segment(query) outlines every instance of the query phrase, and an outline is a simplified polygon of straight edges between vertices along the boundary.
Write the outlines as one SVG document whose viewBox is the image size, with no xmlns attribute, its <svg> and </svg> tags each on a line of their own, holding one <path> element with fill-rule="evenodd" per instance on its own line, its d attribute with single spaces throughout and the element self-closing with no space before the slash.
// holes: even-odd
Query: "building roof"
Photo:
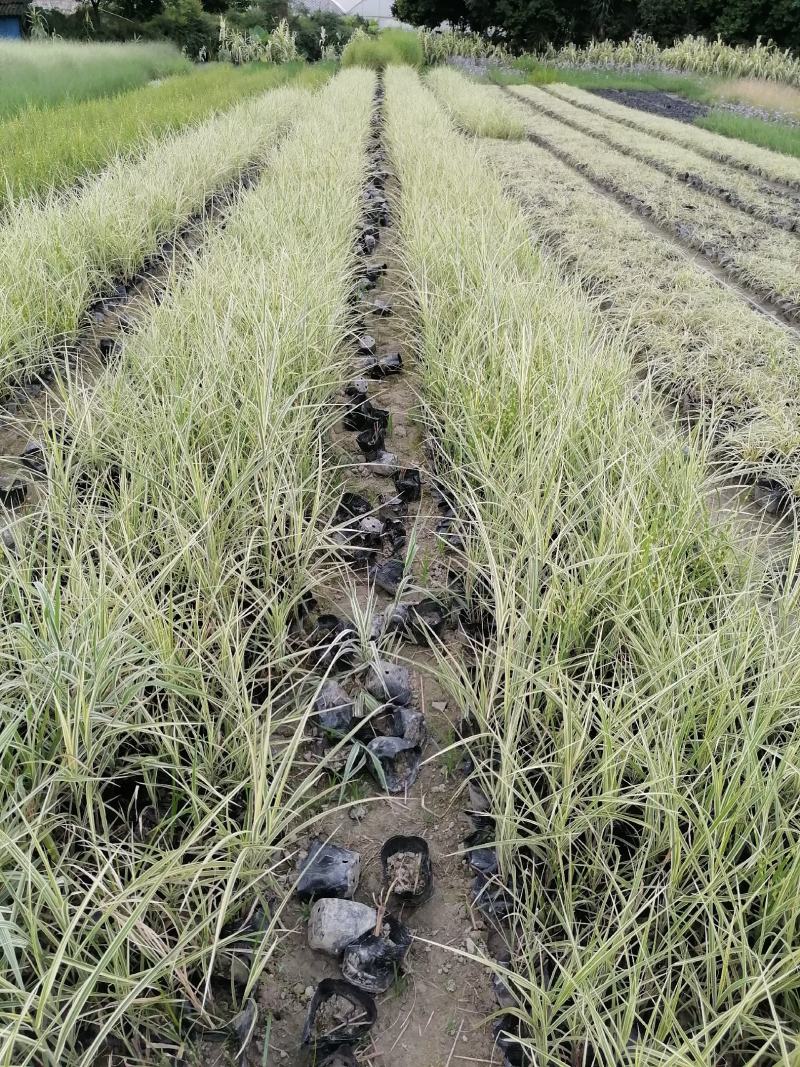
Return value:
<svg viewBox="0 0 800 1067">
<path fill-rule="evenodd" d="M 22 17 L 26 15 L 30 6 L 28 0 L 0 0 L 0 18 L 17 17 Z"/>
<path fill-rule="evenodd" d="M 44 10 L 54 10 L 66 15 L 74 13 L 81 5 L 80 0 L 35 0 L 36 6 Z"/>
</svg>

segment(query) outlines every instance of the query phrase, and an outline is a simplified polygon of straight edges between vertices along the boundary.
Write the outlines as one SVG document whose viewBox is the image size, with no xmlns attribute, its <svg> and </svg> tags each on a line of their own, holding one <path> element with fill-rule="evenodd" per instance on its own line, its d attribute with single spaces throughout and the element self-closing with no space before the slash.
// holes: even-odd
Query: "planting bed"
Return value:
<svg viewBox="0 0 800 1067">
<path fill-rule="evenodd" d="M 761 298 L 768 301 L 794 321 L 800 321 L 800 244 L 795 235 L 777 230 L 755 219 L 748 218 L 710 194 L 676 183 L 674 178 L 550 117 L 536 105 L 530 94 L 541 91 L 527 88 L 525 106 L 536 110 L 527 131 L 531 140 L 549 150 L 625 204 L 668 229 L 688 246 L 698 250 L 724 267 L 726 271 Z"/>
<path fill-rule="evenodd" d="M 741 141 L 726 137 L 686 124 L 677 124 L 671 120 L 639 113 L 610 101 L 602 101 L 594 94 L 567 85 L 552 85 L 547 87 L 547 92 L 586 110 L 612 119 L 620 124 L 684 146 L 708 157 L 795 189 L 800 189 L 800 162 L 790 157 Z"/>
<path fill-rule="evenodd" d="M 57 358 L 83 325 L 92 300 L 105 294 L 121 279 L 130 280 L 162 242 L 180 230 L 211 194 L 251 166 L 265 163 L 310 97 L 301 90 L 282 89 L 245 103 L 198 126 L 152 147 L 136 160 L 119 161 L 66 200 L 56 199 L 41 205 L 26 200 L 0 228 L 0 290 L 3 296 L 0 323 L 0 390 L 7 389 L 21 378 L 34 378 L 47 368 L 54 352 Z"/>
<path fill-rule="evenodd" d="M 538 92 L 534 99 L 537 109 L 576 130 L 596 138 L 602 143 L 655 168 L 669 176 L 711 195 L 748 214 L 760 218 L 781 229 L 793 232 L 800 223 L 800 200 L 795 192 L 765 186 L 763 182 L 708 159 L 695 152 L 638 131 L 634 134 L 617 123 L 597 115 L 592 116 L 554 95 Z"/>
<path fill-rule="evenodd" d="M 787 508 L 800 484 L 800 414 L 795 400 L 800 382 L 800 336 L 759 312 L 690 256 L 614 202 L 606 202 L 598 212 L 598 194 L 590 183 L 543 149 L 531 144 L 493 147 L 490 155 L 514 192 L 520 195 L 537 234 L 572 265 L 588 291 L 604 298 L 603 313 L 631 338 L 654 381 L 713 435 L 721 458 L 740 475 L 783 485 Z"/>
<path fill-rule="evenodd" d="M 800 1055 L 800 745 L 797 551 L 789 521 L 780 526 L 790 550 L 767 567 L 707 507 L 708 463 L 751 478 L 766 513 L 790 511 L 798 485 L 798 339 L 787 308 L 758 302 L 742 263 L 710 264 L 719 233 L 776 280 L 790 277 L 799 238 L 769 222 L 753 175 L 649 137 L 629 144 L 627 128 L 546 93 L 535 116 L 519 98 L 444 69 L 425 76 L 393 66 L 382 74 L 346 69 L 315 95 L 285 88 L 161 143 L 57 205 L 46 203 L 5 228 L 27 255 L 6 259 L 0 342 L 9 397 L 3 442 L 36 492 L 0 482 L 15 529 L 0 545 L 2 700 L 0 750 L 0 1067 L 469 1067 L 782 1067 Z M 685 210 L 703 219 L 702 253 L 677 231 Z M 679 180 L 690 161 L 706 191 Z"/>
<path fill-rule="evenodd" d="M 252 96 L 291 81 L 310 87 L 325 81 L 331 71 L 324 65 L 311 67 L 296 63 L 269 67 L 233 67 L 222 65 L 199 67 L 190 74 L 152 83 L 118 96 L 42 110 L 27 111 L 0 124 L 0 209 L 17 205 L 20 199 L 35 196 L 40 200 L 101 169 L 120 155 L 132 155 L 157 137 L 165 136 Z"/>
</svg>

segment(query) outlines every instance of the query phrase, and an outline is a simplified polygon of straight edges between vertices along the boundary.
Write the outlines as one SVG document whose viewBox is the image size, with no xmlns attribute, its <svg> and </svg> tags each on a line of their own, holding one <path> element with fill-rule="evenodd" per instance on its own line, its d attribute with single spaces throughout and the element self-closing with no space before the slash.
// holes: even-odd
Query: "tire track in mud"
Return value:
<svg viewBox="0 0 800 1067">
<path fill-rule="evenodd" d="M 350 737 L 359 737 L 360 766 L 346 767 L 349 744 L 343 745 L 338 761 L 344 807 L 320 820 L 315 836 L 360 855 L 360 877 L 354 901 L 380 911 L 384 905 L 414 936 L 408 954 L 385 993 L 376 994 L 377 1018 L 366 1043 L 330 1061 L 323 1050 L 303 1047 L 303 1029 L 317 982 L 343 977 L 337 958 L 309 948 L 307 927 L 315 905 L 297 898 L 298 856 L 288 856 L 284 881 L 289 898 L 281 920 L 287 933 L 268 966 L 257 996 L 261 1017 L 268 1019 L 269 1041 L 254 1041 L 249 1064 L 355 1064 L 377 1067 L 464 1067 L 502 1063 L 486 1018 L 497 1009 L 486 967 L 466 956 L 487 953 L 488 923 L 469 898 L 472 876 L 460 852 L 473 825 L 463 811 L 462 748 L 455 747 L 462 714 L 438 685 L 432 631 L 452 655 L 461 653 L 462 638 L 452 627 L 446 592 L 453 564 L 440 535 L 448 533 L 448 506 L 429 469 L 413 365 L 414 329 L 391 217 L 400 189 L 388 166 L 383 141 L 382 87 L 379 82 L 370 150 L 372 173 L 365 190 L 367 223 L 361 238 L 362 287 L 354 309 L 354 378 L 344 399 L 345 416 L 332 442 L 346 472 L 345 510 L 338 513 L 336 535 L 351 563 L 339 587 L 328 590 L 307 641 L 320 643 L 319 684 L 331 662 L 326 634 L 338 645 L 328 678 L 347 691 L 337 699 L 354 707 Z M 388 892 L 380 855 L 385 842 L 397 835 L 424 839 L 430 847 L 434 891 L 415 908 Z M 385 760 L 387 784 L 395 788 L 387 796 L 368 748 L 378 751 L 401 728 L 418 744 L 403 767 Z M 369 700 L 364 689 L 380 694 L 374 683 L 383 664 L 405 668 L 411 694 L 396 701 Z M 305 754 L 309 763 L 330 762 L 331 738 L 318 729 Z M 413 779 L 415 761 L 421 761 L 415 781 L 391 783 L 392 773 Z M 419 730 L 428 734 L 420 753 Z"/>
<path fill-rule="evenodd" d="M 29 505 L 37 505 L 46 493 L 46 444 L 40 438 L 43 421 L 63 410 L 62 392 L 90 383 L 113 364 L 120 344 L 159 305 L 177 282 L 202 256 L 211 234 L 225 229 L 227 218 L 248 191 L 257 185 L 270 162 L 252 162 L 236 178 L 210 194 L 201 208 L 189 217 L 184 225 L 152 252 L 133 275 L 118 275 L 103 292 L 97 294 L 87 309 L 80 332 L 66 344 L 53 346 L 49 367 L 30 381 L 13 386 L 7 400 L 0 407 L 0 534 L 6 548 L 13 550 L 16 540 L 13 527 L 23 520 Z"/>
<path fill-rule="evenodd" d="M 581 134 L 593 138 L 611 150 L 630 157 L 680 183 L 685 184 L 744 214 L 795 236 L 799 236 L 800 219 L 777 213 L 760 213 L 757 206 L 742 196 L 733 189 L 716 185 L 696 173 L 683 171 L 633 148 L 616 144 L 606 134 L 583 126 L 576 120 L 568 118 L 543 104 L 512 93 L 512 98 L 521 101 L 534 115 L 538 109 L 553 120 L 559 122 Z"/>
</svg>

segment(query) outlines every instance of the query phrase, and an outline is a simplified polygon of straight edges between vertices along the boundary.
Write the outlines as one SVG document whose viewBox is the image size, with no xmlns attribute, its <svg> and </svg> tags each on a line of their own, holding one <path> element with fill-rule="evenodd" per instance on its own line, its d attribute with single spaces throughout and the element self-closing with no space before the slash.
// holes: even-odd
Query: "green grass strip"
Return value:
<svg viewBox="0 0 800 1067">
<path fill-rule="evenodd" d="M 160 42 L 136 43 L 100 43 L 72 42 L 52 39 L 43 42 L 0 40 L 0 117 L 11 115 L 27 107 L 50 107 L 68 101 L 80 101 L 121 92 L 151 80 L 177 73 L 188 73 L 192 68 L 191 63 L 171 44 Z"/>
<path fill-rule="evenodd" d="M 156 84 L 148 85 L 114 97 L 47 110 L 28 111 L 0 126 L 0 206 L 21 197 L 45 195 L 105 166 L 115 155 L 133 152 L 148 139 L 166 134 L 234 104 L 237 100 L 292 81 L 310 87 L 327 79 L 333 71 L 332 64 L 309 67 L 299 63 L 273 67 L 213 65 Z"/>
<path fill-rule="evenodd" d="M 713 111 L 706 116 L 695 120 L 695 125 L 726 137 L 748 142 L 769 150 L 791 156 L 800 157 L 800 127 L 786 126 L 776 122 L 770 122 L 720 111 Z"/>
</svg>

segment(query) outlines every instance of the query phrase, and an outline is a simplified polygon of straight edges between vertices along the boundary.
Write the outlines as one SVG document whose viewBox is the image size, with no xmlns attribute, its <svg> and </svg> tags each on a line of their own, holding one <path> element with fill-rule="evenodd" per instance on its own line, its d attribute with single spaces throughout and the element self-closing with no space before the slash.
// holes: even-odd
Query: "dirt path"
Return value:
<svg viewBox="0 0 800 1067">
<path fill-rule="evenodd" d="M 388 797 L 365 766 L 343 791 L 350 808 L 322 820 L 318 835 L 361 854 L 361 878 L 354 899 L 373 906 L 385 899 L 380 859 L 381 846 L 395 834 L 423 837 L 430 845 L 435 882 L 431 899 L 414 909 L 390 901 L 390 909 L 414 935 L 404 972 L 386 993 L 377 996 L 377 1021 L 366 1044 L 358 1053 L 358 1062 L 373 1067 L 447 1067 L 502 1063 L 484 1018 L 497 1009 L 486 968 L 453 953 L 453 949 L 477 954 L 486 948 L 487 924 L 469 902 L 470 872 L 459 852 L 464 837 L 474 828 L 462 810 L 464 780 L 458 750 L 443 751 L 454 742 L 461 711 L 452 705 L 436 683 L 436 659 L 431 649 L 393 633 L 375 634 L 368 656 L 398 662 L 411 670 L 413 694 L 410 706 L 423 712 L 428 735 L 419 776 L 412 786 Z M 356 307 L 356 333 L 374 338 L 378 358 L 400 351 L 402 372 L 369 382 L 369 402 L 390 413 L 385 447 L 397 458 L 377 474 L 372 463 L 362 462 L 351 431 L 339 426 L 334 441 L 348 470 L 347 488 L 369 500 L 376 516 L 405 527 L 405 544 L 392 547 L 385 536 L 375 560 L 352 566 L 349 577 L 319 609 L 352 621 L 356 612 L 372 620 L 399 602 L 416 603 L 445 588 L 450 564 L 435 529 L 441 518 L 425 466 L 424 430 L 419 419 L 413 356 L 413 327 L 396 246 L 391 213 L 385 225 L 376 228 L 377 247 L 364 260 L 366 269 L 387 265 L 376 284 Z M 297 1065 L 315 1062 L 300 1043 L 308 1003 L 318 980 L 341 977 L 337 960 L 309 948 L 306 931 L 309 907 L 294 899 L 283 914 L 289 933 L 273 960 L 257 997 L 262 1014 L 271 1020 L 269 1050 L 261 1039 L 254 1042 L 250 1061 Z M 382 563 L 408 560 L 402 587 L 395 597 L 375 587 L 375 574 Z M 421 499 L 400 504 L 390 469 L 421 472 Z M 364 663 L 357 663 L 336 677 L 354 697 L 364 684 Z M 387 168 L 378 125 L 372 159 L 379 173 Z M 393 177 L 386 173 L 384 192 L 390 205 L 400 193 Z M 448 628 L 441 637 L 452 651 L 458 649 L 458 636 Z M 354 357 L 354 372 L 360 378 L 363 357 Z M 391 314 L 381 314 L 382 302 L 389 303 Z"/>
</svg>

